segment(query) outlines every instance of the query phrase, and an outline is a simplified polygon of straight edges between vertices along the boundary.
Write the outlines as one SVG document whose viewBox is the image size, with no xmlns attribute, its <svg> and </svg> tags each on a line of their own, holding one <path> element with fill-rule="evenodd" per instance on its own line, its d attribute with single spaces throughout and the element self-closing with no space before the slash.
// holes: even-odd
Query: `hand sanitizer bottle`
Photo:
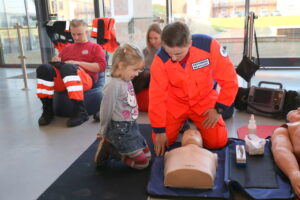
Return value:
<svg viewBox="0 0 300 200">
<path fill-rule="evenodd" d="M 256 122 L 254 118 L 254 116 L 252 113 L 251 115 L 248 126 L 248 134 L 252 134 L 256 135 Z"/>
<path fill-rule="evenodd" d="M 248 135 L 245 136 L 246 152 L 250 155 L 260 155 L 264 154 L 264 148 L 266 141 L 265 139 L 261 138 L 256 135 L 256 122 L 254 118 L 254 115 L 252 114 L 249 121 L 248 128 Z"/>
</svg>

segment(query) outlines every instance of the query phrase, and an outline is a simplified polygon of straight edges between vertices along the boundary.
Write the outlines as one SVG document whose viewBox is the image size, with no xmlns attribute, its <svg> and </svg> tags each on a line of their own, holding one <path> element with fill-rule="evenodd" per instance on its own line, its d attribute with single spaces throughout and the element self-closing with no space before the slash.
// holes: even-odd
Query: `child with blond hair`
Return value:
<svg viewBox="0 0 300 200">
<path fill-rule="evenodd" d="M 144 63 L 143 55 L 139 49 L 133 45 L 129 44 L 124 44 L 118 48 L 114 54 L 112 61 L 111 75 L 111 79 L 105 86 L 103 92 L 103 97 L 100 109 L 100 125 L 99 136 L 100 140 L 95 157 L 96 166 L 102 166 L 109 157 L 121 159 L 124 163 L 133 168 L 140 169 L 146 168 L 149 164 L 151 154 L 145 139 L 141 134 L 136 120 L 139 114 L 138 107 L 133 86 L 131 80 L 143 71 Z"/>
</svg>

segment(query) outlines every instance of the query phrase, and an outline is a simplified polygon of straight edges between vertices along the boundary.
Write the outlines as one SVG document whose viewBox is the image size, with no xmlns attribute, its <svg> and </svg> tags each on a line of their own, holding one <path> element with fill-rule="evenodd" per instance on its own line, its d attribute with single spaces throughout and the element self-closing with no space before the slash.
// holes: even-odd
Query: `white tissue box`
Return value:
<svg viewBox="0 0 300 200">
<path fill-rule="evenodd" d="M 261 138 L 254 134 L 249 134 L 245 136 L 246 152 L 250 155 L 263 155 L 264 153 L 264 148 L 266 141 L 265 139 Z"/>
</svg>

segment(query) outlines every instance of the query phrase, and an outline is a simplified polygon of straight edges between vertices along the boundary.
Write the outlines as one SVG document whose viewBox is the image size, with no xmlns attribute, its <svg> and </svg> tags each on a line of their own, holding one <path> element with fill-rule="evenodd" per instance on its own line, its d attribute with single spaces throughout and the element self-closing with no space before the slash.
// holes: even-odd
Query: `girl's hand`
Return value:
<svg viewBox="0 0 300 200">
<path fill-rule="evenodd" d="M 98 133 L 97 132 L 96 138 L 101 140 L 103 138 L 102 134 Z"/>
</svg>

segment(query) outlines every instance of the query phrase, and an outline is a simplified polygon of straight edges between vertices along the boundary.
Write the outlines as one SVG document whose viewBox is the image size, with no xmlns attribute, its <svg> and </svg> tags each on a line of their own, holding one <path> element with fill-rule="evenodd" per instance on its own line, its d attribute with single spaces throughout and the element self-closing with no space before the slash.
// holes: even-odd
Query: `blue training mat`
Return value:
<svg viewBox="0 0 300 200">
<path fill-rule="evenodd" d="M 286 176 L 282 173 L 278 167 L 274 164 L 274 170 L 276 174 L 277 186 L 277 188 L 246 188 L 242 187 L 240 183 L 237 182 L 229 179 L 229 157 L 230 150 L 231 150 L 235 149 L 235 145 L 240 144 L 244 144 L 246 143 L 242 140 L 238 139 L 230 139 L 226 148 L 225 167 L 225 175 L 224 180 L 228 183 L 228 187 L 234 192 L 241 192 L 246 194 L 250 197 L 256 199 L 292 199 L 294 198 L 294 194 L 292 190 L 291 186 Z M 264 151 L 265 151 L 265 154 L 272 154 L 271 149 L 271 144 L 270 140 L 267 140 Z M 253 170 L 261 170 L 257 168 Z M 269 180 L 264 180 L 267 181 Z"/>
<path fill-rule="evenodd" d="M 221 149 L 219 150 L 215 150 L 211 151 L 218 154 L 218 162 L 217 173 L 213 189 L 182 189 L 167 187 L 164 186 L 164 161 L 163 157 L 155 157 L 154 161 L 152 165 L 150 179 L 148 183 L 147 190 L 150 196 L 165 197 L 205 197 L 217 199 L 218 198 L 223 199 L 229 197 L 228 190 L 226 187 L 224 180 L 224 173 L 225 153 L 225 149 Z"/>
<path fill-rule="evenodd" d="M 166 187 L 164 185 L 164 162 L 163 157 L 155 157 L 153 162 L 150 176 L 149 181 L 147 187 L 148 194 L 153 197 L 163 197 L 167 198 L 190 197 L 205 199 L 229 199 L 233 193 L 241 193 L 245 194 L 250 197 L 256 199 L 292 199 L 294 196 L 293 192 L 288 180 L 284 176 L 276 166 L 274 166 L 276 173 L 276 177 L 278 188 L 244 188 L 237 182 L 229 179 L 229 150 L 234 149 L 236 144 L 244 144 L 244 140 L 235 139 L 231 138 L 225 148 L 211 151 L 218 154 L 218 164 L 216 176 L 213 189 L 186 189 Z M 265 147 L 265 153 L 271 153 L 270 148 L 270 142 L 268 141 Z M 177 143 L 175 146 L 179 146 Z"/>
</svg>

